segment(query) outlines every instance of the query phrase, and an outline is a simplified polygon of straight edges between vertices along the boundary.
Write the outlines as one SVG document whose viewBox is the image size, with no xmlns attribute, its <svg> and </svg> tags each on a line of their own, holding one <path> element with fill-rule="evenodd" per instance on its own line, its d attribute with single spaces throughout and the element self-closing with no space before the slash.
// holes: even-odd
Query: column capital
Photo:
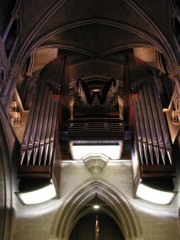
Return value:
<svg viewBox="0 0 180 240">
<path fill-rule="evenodd" d="M 180 79 L 180 66 L 176 67 L 175 69 L 172 69 L 174 70 L 169 73 L 169 77 L 173 80 L 176 81 L 176 79 Z"/>
</svg>

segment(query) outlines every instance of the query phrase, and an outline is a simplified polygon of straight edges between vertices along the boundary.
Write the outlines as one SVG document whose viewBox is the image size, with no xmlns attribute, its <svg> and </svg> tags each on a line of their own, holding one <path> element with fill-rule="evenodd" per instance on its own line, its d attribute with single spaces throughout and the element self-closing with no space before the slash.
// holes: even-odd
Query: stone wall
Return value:
<svg viewBox="0 0 180 240">
<path fill-rule="evenodd" d="M 97 183 L 97 188 L 101 189 L 101 185 L 103 185 L 108 189 L 107 196 L 119 198 L 119 208 L 122 212 L 121 221 L 127 224 L 122 225 L 122 229 L 126 235 L 126 239 L 164 240 L 176 240 L 180 239 L 179 216 L 176 199 L 171 205 L 163 206 L 149 203 L 134 197 L 132 170 L 130 161 L 109 162 L 104 170 L 98 175 L 92 175 L 82 162 L 77 162 L 67 161 L 62 164 L 60 191 L 60 199 L 55 199 L 41 205 L 29 206 L 24 206 L 16 200 L 16 225 L 13 240 L 22 240 L 25 236 L 27 240 L 47 240 L 49 239 L 68 240 L 68 232 L 73 227 L 67 225 L 71 223 L 70 218 L 63 225 L 63 221 L 67 218 L 66 213 L 68 210 L 68 205 L 74 211 L 79 206 L 71 206 L 71 197 L 74 198 L 74 202 L 82 201 L 83 205 L 83 201 L 80 197 L 79 200 L 75 200 L 75 196 L 91 195 L 96 187 L 92 189 L 93 181 Z M 118 202 L 107 200 L 107 203 L 111 205 L 112 210 L 118 211 L 115 206 Z M 65 233 L 61 235 L 61 226 L 66 226 Z M 81 214 L 77 209 L 76 215 Z M 71 217 L 71 212 L 67 214 Z M 127 212 L 130 216 L 125 216 Z M 111 189 L 113 194 L 110 193 Z"/>
</svg>

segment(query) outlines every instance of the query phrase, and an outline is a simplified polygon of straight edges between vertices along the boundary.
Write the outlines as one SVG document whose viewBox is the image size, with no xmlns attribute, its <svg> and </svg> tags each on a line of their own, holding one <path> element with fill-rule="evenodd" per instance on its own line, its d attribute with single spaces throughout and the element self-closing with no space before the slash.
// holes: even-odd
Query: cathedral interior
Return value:
<svg viewBox="0 0 180 240">
<path fill-rule="evenodd" d="M 157 240 L 180 240 L 180 32 L 180 0 L 111 0 L 35 0 L 0 0 L 0 207 L 0 239 L 5 240 Z"/>
</svg>

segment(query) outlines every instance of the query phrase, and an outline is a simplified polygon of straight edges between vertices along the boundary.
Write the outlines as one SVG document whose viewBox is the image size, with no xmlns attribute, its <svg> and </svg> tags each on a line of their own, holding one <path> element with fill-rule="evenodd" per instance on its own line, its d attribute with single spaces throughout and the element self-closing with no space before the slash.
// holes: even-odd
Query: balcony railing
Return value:
<svg viewBox="0 0 180 240">
<path fill-rule="evenodd" d="M 88 138 L 92 138 L 105 137 L 108 139 L 110 138 L 115 139 L 123 139 L 123 134 L 124 130 L 123 123 L 120 119 L 116 118 L 89 118 L 77 118 L 79 119 L 70 120 L 68 126 L 68 134 L 71 140 L 74 137 L 80 138 L 83 137 Z"/>
</svg>

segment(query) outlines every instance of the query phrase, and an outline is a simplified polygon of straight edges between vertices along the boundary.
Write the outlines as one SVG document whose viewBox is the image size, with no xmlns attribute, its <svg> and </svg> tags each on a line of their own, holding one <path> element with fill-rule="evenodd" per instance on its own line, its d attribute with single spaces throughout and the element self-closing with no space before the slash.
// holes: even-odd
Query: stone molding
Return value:
<svg viewBox="0 0 180 240">
<path fill-rule="evenodd" d="M 90 154 L 86 156 L 82 159 L 83 161 L 83 162 L 89 170 L 93 175 L 96 174 L 100 174 L 103 170 L 107 164 L 109 160 L 109 159 L 106 155 L 102 154 Z"/>
<path fill-rule="evenodd" d="M 0 217 L 0 239 L 4 240 L 8 240 L 11 239 L 12 234 L 13 230 L 13 214 L 14 214 L 12 198 L 12 169 L 10 158 L 11 153 L 10 152 L 11 146 L 8 146 L 11 144 L 7 144 L 5 133 L 7 129 L 4 129 L 2 115 L 0 115 L 0 177 L 0 183 L 1 181 L 0 188 Z"/>
<path fill-rule="evenodd" d="M 86 181 L 85 181 L 72 191 L 72 193 L 65 198 L 61 204 L 52 223 L 52 226 L 49 239 L 59 239 L 68 240 L 71 232 L 74 226 L 79 219 L 92 211 L 91 208 L 85 208 L 86 204 L 96 196 L 96 195 L 105 203 L 111 208 L 111 212 L 106 208 L 102 208 L 102 212 L 103 211 L 114 219 L 119 227 L 123 234 L 125 239 L 136 239 L 143 240 L 143 232 L 141 224 L 138 215 L 133 207 L 126 197 L 116 186 L 111 183 L 106 179 L 97 177 L 95 178 L 93 177 Z"/>
</svg>

